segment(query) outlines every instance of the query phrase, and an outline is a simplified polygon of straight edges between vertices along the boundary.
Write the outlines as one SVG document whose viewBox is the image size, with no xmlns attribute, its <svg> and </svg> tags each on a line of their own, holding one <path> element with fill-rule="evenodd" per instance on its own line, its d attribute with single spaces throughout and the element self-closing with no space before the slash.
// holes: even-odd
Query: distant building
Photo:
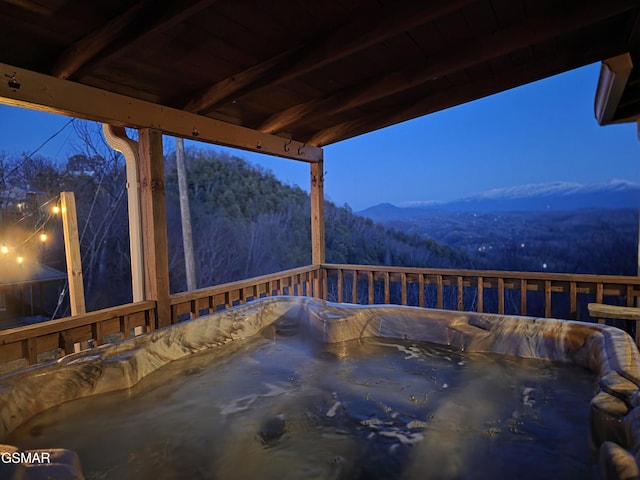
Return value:
<svg viewBox="0 0 640 480">
<path fill-rule="evenodd" d="M 3 220 L 2 216 L 9 216 L 12 218 L 26 216 L 37 210 L 42 203 L 46 201 L 47 197 L 47 193 L 37 190 L 28 188 L 13 186 L 0 189 L 0 220 Z"/>
<path fill-rule="evenodd" d="M 14 258 L 4 258 L 0 257 L 0 308 L 0 329 L 7 329 L 39 322 L 51 319 L 56 307 L 59 295 L 67 278 L 66 273 L 48 266 L 33 262 L 18 263 Z"/>
</svg>

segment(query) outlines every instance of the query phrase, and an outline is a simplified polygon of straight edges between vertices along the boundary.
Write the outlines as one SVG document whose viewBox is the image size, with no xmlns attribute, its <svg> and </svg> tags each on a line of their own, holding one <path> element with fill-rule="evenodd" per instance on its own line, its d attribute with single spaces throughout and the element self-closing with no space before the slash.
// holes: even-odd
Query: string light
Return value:
<svg viewBox="0 0 640 480">
<path fill-rule="evenodd" d="M 43 204 L 39 206 L 29 213 L 21 217 L 14 226 L 16 227 L 27 218 L 30 217 L 39 211 L 42 212 L 45 208 L 48 209 L 52 207 L 46 206 L 56 201 L 52 208 L 48 216 L 39 226 L 36 223 L 35 230 L 31 234 L 27 235 L 26 239 L 16 244 L 15 243 L 7 245 L 4 241 L 0 247 L 0 253 L 7 256 L 10 252 L 14 252 L 15 258 L 18 264 L 23 264 L 25 261 L 25 257 L 20 252 L 23 248 L 22 246 L 26 244 L 38 234 L 44 249 L 44 243 L 48 240 L 48 236 L 45 231 L 46 224 L 52 217 L 54 213 L 59 213 L 60 209 L 57 203 L 59 197 L 57 196 L 48 200 Z"/>
</svg>

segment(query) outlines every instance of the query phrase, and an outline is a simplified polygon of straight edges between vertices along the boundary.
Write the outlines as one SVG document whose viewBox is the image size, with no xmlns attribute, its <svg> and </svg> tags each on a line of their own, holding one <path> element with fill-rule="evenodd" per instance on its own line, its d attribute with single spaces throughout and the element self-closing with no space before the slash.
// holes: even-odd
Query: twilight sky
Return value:
<svg viewBox="0 0 640 480">
<path fill-rule="evenodd" d="M 600 64 L 594 64 L 571 72 L 336 144 L 325 148 L 325 196 L 339 205 L 347 203 L 356 211 L 383 202 L 398 204 L 411 201 L 452 200 L 496 188 L 555 181 L 598 183 L 618 178 L 640 183 L 640 144 L 635 123 L 600 128 L 594 118 L 593 105 Z M 30 153 L 65 125 L 70 118 L 0 105 L 0 150 L 11 154 Z M 309 175 L 308 164 L 242 151 L 232 151 L 237 155 L 270 169 L 285 183 L 297 184 L 308 191 Z M 38 154 L 63 160 L 72 152 L 73 128 L 68 127 L 40 150 Z M 165 137 L 165 149 L 172 149 L 173 140 Z M 232 150 L 200 143 L 198 147 Z"/>
</svg>

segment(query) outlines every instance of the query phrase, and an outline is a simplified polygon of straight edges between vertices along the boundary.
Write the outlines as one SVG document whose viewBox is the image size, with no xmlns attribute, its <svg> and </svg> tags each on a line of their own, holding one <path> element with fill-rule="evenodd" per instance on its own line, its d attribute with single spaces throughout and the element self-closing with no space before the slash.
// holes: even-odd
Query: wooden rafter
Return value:
<svg viewBox="0 0 640 480">
<path fill-rule="evenodd" d="M 431 57 L 426 65 L 389 74 L 379 79 L 372 79 L 365 85 L 356 85 L 323 99 L 315 100 L 292 107 L 273 115 L 257 129 L 266 133 L 273 133 L 282 131 L 304 118 L 306 122 L 311 119 L 325 117 L 348 110 L 423 84 L 431 80 L 507 54 L 528 46 L 551 39 L 560 34 L 585 27 L 596 22 L 637 7 L 637 0 L 619 0 L 605 3 L 601 2 L 591 3 L 559 11 L 555 17 L 536 18 L 500 31 L 473 42 L 468 42 L 443 51 Z"/>
<path fill-rule="evenodd" d="M 152 0 L 143 0 L 135 4 L 122 14 L 108 22 L 101 28 L 91 33 L 74 44 L 61 55 L 53 69 L 52 75 L 62 79 L 66 79 L 72 75 L 89 60 L 104 49 L 122 34 L 122 32 L 138 18 L 141 12 L 143 12 L 152 4 Z"/>
<path fill-rule="evenodd" d="M 327 65 L 405 31 L 460 9 L 476 0 L 439 0 L 427 3 L 405 0 L 401 5 L 393 4 L 361 16 L 318 41 L 294 48 L 214 84 L 193 98 L 185 105 L 184 110 L 196 113 L 206 113 L 229 100 L 268 86 L 275 85 L 296 78 Z"/>
<path fill-rule="evenodd" d="M 307 140 L 307 144 L 318 146 L 324 146 L 371 131 L 402 122 L 467 102 L 522 85 L 528 82 L 542 79 L 575 68 L 621 53 L 619 44 L 611 40 L 610 44 L 602 44 L 596 49 L 584 52 L 579 56 L 575 56 L 573 65 L 567 65 L 566 58 L 562 53 L 552 58 L 536 59 L 514 69 L 507 73 L 495 73 L 478 82 L 454 86 L 445 90 L 441 90 L 419 102 L 414 102 L 404 105 L 395 105 L 394 110 L 361 117 L 356 120 L 344 122 L 319 132 Z"/>
<path fill-rule="evenodd" d="M 91 62 L 98 63 L 100 55 L 109 50 L 105 58 L 111 58 L 123 52 L 136 41 L 146 36 L 169 28 L 194 15 L 199 11 L 213 4 L 217 0 L 197 0 L 189 2 L 180 1 L 164 2 L 160 9 L 154 0 L 140 0 L 121 15 L 109 21 L 101 28 L 80 39 L 62 54 L 53 68 L 52 75 L 58 78 L 67 79 Z M 134 24 L 136 28 L 129 28 Z"/>
</svg>

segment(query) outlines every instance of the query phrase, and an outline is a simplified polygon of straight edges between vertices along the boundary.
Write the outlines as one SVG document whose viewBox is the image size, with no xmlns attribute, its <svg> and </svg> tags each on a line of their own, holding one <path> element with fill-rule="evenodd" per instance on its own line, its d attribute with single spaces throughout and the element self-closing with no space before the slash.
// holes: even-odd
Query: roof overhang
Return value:
<svg viewBox="0 0 640 480">
<path fill-rule="evenodd" d="M 394 0 L 325 0 L 321 2 L 236 0 L 114 0 L 109 2 L 0 0 L 0 30 L 5 36 L 0 55 L 0 103 L 23 106 L 128 127 L 155 128 L 172 135 L 312 162 L 322 159 L 321 147 L 609 58 L 637 50 L 639 0 L 500 0 Z M 602 85 L 607 97 L 598 101 L 605 122 L 629 118 L 628 92 L 638 87 L 633 69 L 620 96 L 621 69 L 612 63 L 607 68 L 614 85 Z"/>
</svg>

